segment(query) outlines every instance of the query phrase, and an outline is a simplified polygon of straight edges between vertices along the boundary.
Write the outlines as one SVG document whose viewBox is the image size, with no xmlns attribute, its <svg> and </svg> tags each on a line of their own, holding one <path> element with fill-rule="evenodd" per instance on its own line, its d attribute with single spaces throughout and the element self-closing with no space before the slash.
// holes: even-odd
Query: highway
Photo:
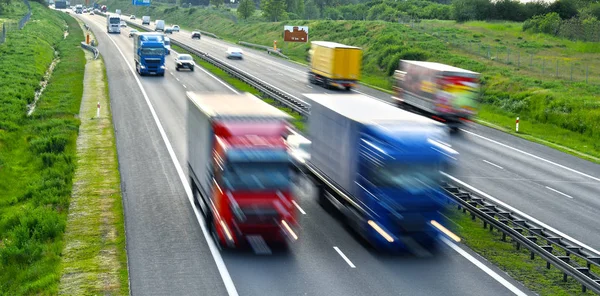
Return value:
<svg viewBox="0 0 600 296">
<path fill-rule="evenodd" d="M 463 132 L 452 138 L 451 144 L 460 154 L 460 168 L 456 171 L 454 176 L 468 185 L 496 198 L 595 249 L 600 249 L 600 234 L 597 230 L 597 215 L 600 211 L 600 165 L 595 164 L 570 155 L 481 125 L 473 124 L 464 127 Z M 227 60 L 224 55 L 228 46 L 242 47 L 203 35 L 202 40 L 191 40 L 191 32 L 183 30 L 168 36 L 172 39 L 193 47 L 255 76 L 297 98 L 303 99 L 303 93 L 346 93 L 345 91 L 327 90 L 319 86 L 311 85 L 307 82 L 307 67 L 270 55 L 265 52 L 244 47 L 245 60 Z M 391 95 L 368 87 L 360 86 L 355 92 L 366 94 L 378 99 L 390 102 Z M 142 25 L 138 19 L 136 23 Z"/>
<path fill-rule="evenodd" d="M 338 221 L 319 206 L 310 191 L 298 190 L 301 231 L 299 241 L 286 250 L 275 250 L 271 256 L 259 256 L 246 251 L 217 251 L 189 197 L 186 166 L 186 103 L 185 90 L 228 92 L 234 91 L 198 67 L 195 72 L 176 72 L 173 68 L 173 54 L 167 61 L 168 73 L 163 77 L 141 77 L 133 72 L 133 47 L 126 28 L 121 35 L 105 34 L 105 19 L 100 16 L 81 15 L 82 19 L 90 26 L 99 41 L 99 49 L 106 63 L 123 191 L 131 291 L 133 295 L 396 295 L 534 295 L 523 287 L 467 249 L 449 242 L 442 245 L 439 253 L 424 258 L 380 255 L 366 247 Z"/>
</svg>

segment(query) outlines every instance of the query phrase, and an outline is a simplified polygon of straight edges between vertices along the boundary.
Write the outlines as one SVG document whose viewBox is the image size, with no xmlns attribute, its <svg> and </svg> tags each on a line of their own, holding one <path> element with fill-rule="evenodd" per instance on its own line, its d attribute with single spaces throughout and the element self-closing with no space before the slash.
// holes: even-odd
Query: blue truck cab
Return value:
<svg viewBox="0 0 600 296">
<path fill-rule="evenodd" d="M 319 202 L 328 210 L 333 210 L 332 205 L 344 215 L 348 224 L 377 249 L 388 251 L 417 251 L 434 249 L 441 230 L 434 225 L 443 225 L 442 217 L 444 194 L 441 187 L 442 172 L 454 165 L 457 153 L 446 144 L 448 135 L 444 126 L 434 121 L 362 95 L 331 95 L 307 94 L 312 108 L 308 123 L 311 157 L 306 163 L 306 169 L 317 186 Z"/>
<path fill-rule="evenodd" d="M 164 76 L 166 66 L 165 65 L 165 60 L 166 52 L 164 43 L 159 36 L 153 35 L 154 33 L 135 32 L 133 36 L 134 48 L 134 54 L 136 69 L 140 75 L 152 74 L 160 76 Z"/>
</svg>

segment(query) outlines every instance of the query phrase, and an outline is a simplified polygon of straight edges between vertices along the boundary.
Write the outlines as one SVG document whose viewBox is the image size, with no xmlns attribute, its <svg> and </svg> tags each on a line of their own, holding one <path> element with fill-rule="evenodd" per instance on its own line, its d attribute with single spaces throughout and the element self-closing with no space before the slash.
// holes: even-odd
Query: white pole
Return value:
<svg viewBox="0 0 600 296">
<path fill-rule="evenodd" d="M 520 131 L 519 130 L 519 117 L 517 117 L 516 122 L 516 132 Z"/>
<path fill-rule="evenodd" d="M 97 111 L 96 118 L 99 118 L 100 116 L 100 102 L 98 102 L 97 107 Z"/>
</svg>

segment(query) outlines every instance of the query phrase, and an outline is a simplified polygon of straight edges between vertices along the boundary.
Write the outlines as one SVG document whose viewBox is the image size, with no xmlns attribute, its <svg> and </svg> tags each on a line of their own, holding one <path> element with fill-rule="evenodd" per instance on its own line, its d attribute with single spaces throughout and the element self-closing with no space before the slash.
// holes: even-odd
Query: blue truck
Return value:
<svg viewBox="0 0 600 296">
<path fill-rule="evenodd" d="M 305 163 L 307 173 L 317 188 L 319 202 L 326 210 L 342 212 L 346 223 L 378 250 L 415 252 L 435 249 L 440 234 L 447 230 L 443 226 L 441 213 L 445 196 L 441 188 L 442 172 L 453 166 L 458 153 L 446 144 L 448 135 L 446 128 L 438 122 L 403 110 L 363 95 L 305 94 L 312 106 L 308 121 L 308 136 L 311 141 L 309 158 Z"/>
<path fill-rule="evenodd" d="M 148 36 L 155 36 L 162 42 L 163 42 L 165 49 L 165 53 L 166 55 L 170 55 L 170 39 L 167 37 L 166 37 L 164 33 L 160 32 L 145 32 L 145 35 Z"/>
<path fill-rule="evenodd" d="M 140 75 L 152 74 L 160 76 L 164 76 L 165 72 L 165 60 L 166 52 L 164 44 L 161 38 L 153 33 L 137 32 L 133 34 L 134 50 L 134 54 L 136 70 Z"/>
</svg>

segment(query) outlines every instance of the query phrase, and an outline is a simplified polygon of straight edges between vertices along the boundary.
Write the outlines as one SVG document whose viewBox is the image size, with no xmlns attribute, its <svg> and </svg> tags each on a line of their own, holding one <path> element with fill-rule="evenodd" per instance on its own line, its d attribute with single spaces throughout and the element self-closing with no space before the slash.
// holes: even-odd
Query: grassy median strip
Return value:
<svg viewBox="0 0 600 296">
<path fill-rule="evenodd" d="M 77 140 L 77 149 L 78 161 L 73 182 L 73 192 L 70 203 L 68 219 L 64 239 L 65 243 L 63 254 L 59 292 L 65 295 L 129 295 L 125 234 L 119 172 L 116 147 L 108 94 L 108 88 L 103 59 L 94 60 L 92 53 L 86 51 L 87 64 L 85 70 L 83 99 L 81 103 L 79 136 Z M 100 118 L 96 117 L 97 103 L 101 103 Z"/>
<path fill-rule="evenodd" d="M 581 290 L 581 284 L 569 276 L 567 282 L 563 282 L 563 273 L 554 267 L 546 269 L 546 262 L 537 255 L 534 260 L 530 260 L 530 252 L 522 246 L 520 250 L 516 250 L 516 243 L 507 237 L 506 241 L 502 241 L 502 234 L 498 230 L 490 231 L 489 228 L 483 229 L 483 223 L 479 218 L 475 221 L 471 220 L 471 215 L 455 208 L 447 210 L 447 214 L 451 222 L 446 226 L 462 238 L 464 244 L 511 276 L 514 279 L 523 283 L 526 287 L 540 295 L 594 295 L 594 293 L 589 291 L 584 294 Z"/>
<path fill-rule="evenodd" d="M 180 53 L 186 53 L 192 55 L 197 65 L 205 69 L 221 79 L 239 91 L 251 93 L 259 97 L 264 101 L 291 115 L 294 118 L 292 123 L 298 130 L 303 131 L 304 129 L 304 123 L 303 118 L 300 114 L 285 106 L 275 100 L 269 98 L 265 98 L 259 90 L 248 84 L 231 75 L 217 67 L 203 60 L 196 55 L 176 45 L 171 45 L 172 49 Z"/>
</svg>

